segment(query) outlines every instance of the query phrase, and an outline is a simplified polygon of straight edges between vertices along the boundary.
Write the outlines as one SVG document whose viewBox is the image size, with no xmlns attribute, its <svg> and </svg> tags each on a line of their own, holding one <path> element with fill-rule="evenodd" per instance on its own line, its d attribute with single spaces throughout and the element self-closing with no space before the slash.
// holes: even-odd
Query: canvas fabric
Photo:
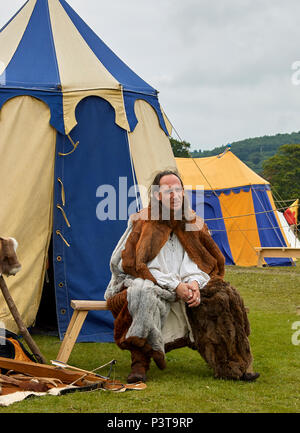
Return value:
<svg viewBox="0 0 300 433">
<path fill-rule="evenodd" d="M 135 111 L 138 121 L 138 123 L 134 131 L 128 134 L 129 143 L 138 185 L 143 185 L 144 189 L 140 189 L 142 202 L 144 207 L 148 204 L 148 189 L 152 182 L 155 174 L 159 171 L 169 169 L 173 170 L 177 168 L 170 144 L 169 139 L 160 127 L 156 113 L 149 103 L 138 99 L 135 103 Z"/>
<path fill-rule="evenodd" d="M 20 11 L 16 16 L 9 24 L 2 29 L 0 37 L 1 45 L 1 54 L 0 71 L 0 75 L 1 75 L 13 57 L 22 38 L 26 29 L 26 27 L 33 11 L 36 1 L 37 0 L 29 0 Z"/>
<path fill-rule="evenodd" d="M 65 0 L 29 0 L 5 26 L 0 33 L 1 58 L 0 67 L 0 78 L 2 86 L 0 94 L 0 106 L 12 96 L 29 94 L 40 98 L 49 105 L 51 113 L 51 123 L 60 133 L 69 134 L 76 125 L 76 118 L 75 113 L 77 105 L 81 100 L 89 96 L 98 96 L 107 100 L 115 110 L 115 123 L 127 131 L 134 131 L 137 121 L 134 110 L 135 100 L 143 99 L 152 105 L 159 118 L 160 126 L 168 137 L 170 131 L 170 125 L 158 102 L 157 91 L 142 79 L 133 71 L 94 33 Z"/>
<path fill-rule="evenodd" d="M 1 161 L 0 180 L 2 186 L 1 191 L 0 219 L 1 223 L 1 235 L 5 237 L 12 236 L 18 241 L 19 245 L 17 252 L 18 258 L 22 266 L 21 271 L 15 276 L 7 279 L 7 286 L 11 293 L 24 322 L 28 326 L 34 322 L 39 305 L 44 277 L 52 225 L 53 178 L 56 132 L 49 124 L 49 109 L 45 104 L 29 96 L 13 98 L 2 107 L 0 121 L 0 157 Z M 17 327 L 1 294 L 0 305 L 0 319 L 11 332 L 18 332 Z"/>
<path fill-rule="evenodd" d="M 244 191 L 242 190 L 237 194 L 233 192 L 227 195 L 222 193 L 219 198 L 226 231 L 230 240 L 230 247 L 234 263 L 238 264 L 241 266 L 257 265 L 257 255 L 254 246 L 260 246 L 260 241 L 256 221 L 252 196 L 251 191 Z M 241 216 L 237 218 L 232 217 L 237 215 Z"/>
<path fill-rule="evenodd" d="M 269 183 L 246 165 L 229 150 L 222 155 L 204 158 L 175 158 L 178 169 L 182 177 L 184 185 L 190 196 L 193 209 L 201 212 L 208 226 L 215 241 L 221 250 L 226 260 L 226 265 L 257 266 L 258 257 L 255 248 L 273 246 L 288 246 L 288 241 L 275 210 L 276 209 Z M 285 266 L 293 263 L 291 258 L 266 258 L 266 264 L 273 266 Z"/>
</svg>

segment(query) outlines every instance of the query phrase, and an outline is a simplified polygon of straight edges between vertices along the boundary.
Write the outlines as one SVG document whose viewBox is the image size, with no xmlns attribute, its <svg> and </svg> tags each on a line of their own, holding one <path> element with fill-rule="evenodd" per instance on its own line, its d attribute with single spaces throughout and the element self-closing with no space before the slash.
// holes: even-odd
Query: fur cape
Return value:
<svg viewBox="0 0 300 433">
<path fill-rule="evenodd" d="M 184 249 L 192 260 L 196 263 L 201 270 L 211 276 L 219 275 L 223 278 L 225 261 L 224 257 L 220 250 L 210 235 L 206 226 L 201 218 L 191 211 L 189 215 L 189 220 L 185 222 L 178 220 L 165 221 L 161 220 L 151 220 L 149 207 L 132 216 L 132 232 L 128 238 L 124 249 L 122 253 L 122 265 L 125 273 L 137 277 L 156 282 L 148 268 L 147 263 L 155 258 L 163 246 L 167 241 L 172 231 L 176 234 Z"/>
</svg>

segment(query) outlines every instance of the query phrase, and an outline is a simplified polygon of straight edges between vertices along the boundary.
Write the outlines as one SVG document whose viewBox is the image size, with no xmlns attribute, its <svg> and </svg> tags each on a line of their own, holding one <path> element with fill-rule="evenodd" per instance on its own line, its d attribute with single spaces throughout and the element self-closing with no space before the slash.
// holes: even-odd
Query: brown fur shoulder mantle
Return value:
<svg viewBox="0 0 300 433">
<path fill-rule="evenodd" d="M 147 263 L 155 258 L 163 246 L 167 241 L 172 231 L 176 234 L 180 242 L 192 261 L 196 263 L 201 270 L 211 276 L 218 276 L 223 278 L 224 272 L 225 259 L 219 248 L 210 235 L 207 228 L 202 219 L 198 217 L 193 213 L 190 221 L 185 225 L 180 221 L 171 221 L 152 220 L 148 218 L 149 210 L 150 209 L 146 208 L 131 217 L 133 226 L 122 253 L 122 265 L 125 273 L 136 277 L 150 280 L 156 283 L 155 279 L 147 267 Z"/>
</svg>

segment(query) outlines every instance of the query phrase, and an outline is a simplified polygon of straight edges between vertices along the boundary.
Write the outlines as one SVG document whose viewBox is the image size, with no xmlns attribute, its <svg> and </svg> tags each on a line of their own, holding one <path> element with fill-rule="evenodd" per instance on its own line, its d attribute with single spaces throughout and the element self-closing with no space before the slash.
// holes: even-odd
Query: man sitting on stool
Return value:
<svg viewBox="0 0 300 433">
<path fill-rule="evenodd" d="M 130 350 L 132 361 L 128 382 L 146 381 L 146 374 L 152 358 L 160 369 L 166 368 L 165 352 L 177 348 L 187 346 L 197 350 L 213 370 L 216 378 L 253 381 L 260 375 L 252 370 L 252 356 L 248 339 L 250 328 L 243 301 L 236 289 L 223 280 L 225 260 L 220 250 L 210 235 L 206 225 L 187 205 L 182 181 L 177 173 L 172 171 L 165 171 L 158 174 L 152 183 L 149 206 L 138 213 L 130 217 L 127 229 L 121 238 L 112 255 L 111 262 L 112 277 L 105 294 L 108 306 L 114 317 L 114 340 L 120 348 Z"/>
</svg>

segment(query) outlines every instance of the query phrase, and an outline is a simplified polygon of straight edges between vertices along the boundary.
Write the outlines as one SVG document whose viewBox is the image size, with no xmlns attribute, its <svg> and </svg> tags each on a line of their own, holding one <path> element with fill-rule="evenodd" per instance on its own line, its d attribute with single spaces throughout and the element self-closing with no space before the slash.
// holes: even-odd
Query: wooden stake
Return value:
<svg viewBox="0 0 300 433">
<path fill-rule="evenodd" d="M 18 327 L 20 333 L 23 337 L 26 342 L 39 363 L 43 364 L 47 364 L 46 360 L 40 351 L 38 347 L 32 338 L 23 322 L 19 312 L 17 308 L 11 295 L 10 294 L 4 279 L 3 276 L 0 276 L 0 287 L 3 294 L 4 298 L 13 317 Z"/>
</svg>

